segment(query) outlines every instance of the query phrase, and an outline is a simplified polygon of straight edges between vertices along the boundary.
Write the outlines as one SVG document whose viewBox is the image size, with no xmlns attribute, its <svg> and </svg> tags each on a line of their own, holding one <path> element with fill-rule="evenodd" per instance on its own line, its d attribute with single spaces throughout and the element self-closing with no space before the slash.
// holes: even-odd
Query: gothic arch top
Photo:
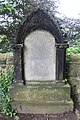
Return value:
<svg viewBox="0 0 80 120">
<path fill-rule="evenodd" d="M 60 80 L 65 78 L 65 52 L 67 45 L 63 39 L 59 26 L 55 19 L 50 13 L 46 12 L 43 10 L 37 9 L 39 10 L 34 11 L 28 15 L 24 21 L 19 28 L 13 42 L 14 56 L 14 64 L 15 68 L 14 66 L 15 71 L 14 76 L 15 76 L 15 80 L 24 80 L 24 66 L 23 68 L 24 60 L 24 55 L 23 57 L 24 49 L 24 42 L 26 37 L 31 33 L 36 30 L 42 30 L 47 31 L 51 34 L 52 34 L 55 39 L 56 55 L 56 80 Z"/>
<path fill-rule="evenodd" d="M 15 41 L 15 43 L 20 44 L 22 44 L 26 36 L 33 31 L 39 29 L 40 31 L 40 29 L 48 31 L 55 37 L 56 43 L 64 43 L 61 32 L 60 31 L 58 24 L 52 15 L 45 12 L 45 11 L 39 9 L 35 11 L 28 15 L 22 24 L 19 28 Z"/>
</svg>

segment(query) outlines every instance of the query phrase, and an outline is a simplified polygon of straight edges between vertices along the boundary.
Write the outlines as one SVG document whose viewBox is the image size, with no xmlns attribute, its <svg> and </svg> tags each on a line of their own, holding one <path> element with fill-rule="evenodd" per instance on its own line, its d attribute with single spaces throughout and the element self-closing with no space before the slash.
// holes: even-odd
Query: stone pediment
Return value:
<svg viewBox="0 0 80 120">
<path fill-rule="evenodd" d="M 17 44 L 23 43 L 24 40 L 27 35 L 33 31 L 37 29 L 45 30 L 50 32 L 55 38 L 56 39 L 56 43 L 64 43 L 63 38 L 61 33 L 60 28 L 57 22 L 55 17 L 49 12 L 44 11 L 44 10 L 39 9 L 37 10 L 32 12 L 28 14 L 24 21 L 22 22 L 20 27 L 19 27 L 15 41 L 15 43 L 19 43 Z"/>
</svg>

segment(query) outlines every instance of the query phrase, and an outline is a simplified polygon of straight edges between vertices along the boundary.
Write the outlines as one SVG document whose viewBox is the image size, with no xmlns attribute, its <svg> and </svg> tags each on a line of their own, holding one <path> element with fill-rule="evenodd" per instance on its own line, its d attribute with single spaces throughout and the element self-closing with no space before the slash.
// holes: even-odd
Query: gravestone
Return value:
<svg viewBox="0 0 80 120">
<path fill-rule="evenodd" d="M 55 80 L 56 78 L 55 76 L 56 72 L 55 74 L 56 64 L 56 54 L 55 39 L 50 33 L 42 30 L 37 30 L 33 32 L 26 37 L 24 41 L 24 64 L 25 78 L 26 82 L 28 80 L 44 80 L 42 81 L 49 80 Z"/>
<path fill-rule="evenodd" d="M 64 40 L 59 27 L 58 23 L 57 23 L 55 18 L 49 13 L 48 13 L 43 10 L 37 9 L 39 10 L 34 11 L 27 16 L 27 17 L 21 25 L 14 40 L 13 39 L 14 53 L 14 82 L 14 86 L 11 91 L 12 98 L 14 99 L 13 106 L 15 108 L 20 112 L 37 113 L 54 113 L 63 112 L 67 111 L 72 110 L 73 107 L 72 102 L 70 96 L 70 89 L 69 85 L 65 85 L 65 55 L 67 44 Z"/>
<path fill-rule="evenodd" d="M 21 80 L 25 81 L 28 79 L 29 80 L 33 80 L 31 79 L 37 80 L 41 78 L 41 80 L 60 80 L 64 79 L 65 75 L 64 70 L 65 72 L 65 53 L 67 45 L 67 44 L 63 39 L 61 32 L 57 23 L 56 22 L 55 18 L 50 15 L 44 11 L 39 9 L 33 12 L 28 16 L 20 27 L 16 36 L 13 42 L 14 46 L 14 57 L 15 75 L 15 79 L 18 83 Z M 34 62 L 35 65 L 33 65 L 29 62 Z M 33 67 L 31 66 L 35 66 L 33 71 Z M 33 76 L 30 74 L 35 74 Z M 41 67 L 41 66 L 45 66 L 45 67 Z M 39 73 L 40 71 L 43 73 Z M 36 78 L 36 74 L 38 74 L 37 76 Z M 26 67 L 24 66 L 29 65 Z M 46 66 L 48 68 L 45 68 Z M 44 70 L 45 72 L 45 73 L 43 72 Z M 40 76 L 39 74 L 40 74 L 42 75 Z M 27 78 L 26 77 L 27 74 Z M 33 72 L 34 70 L 34 73 Z M 43 76 L 45 77 L 42 77 Z"/>
</svg>

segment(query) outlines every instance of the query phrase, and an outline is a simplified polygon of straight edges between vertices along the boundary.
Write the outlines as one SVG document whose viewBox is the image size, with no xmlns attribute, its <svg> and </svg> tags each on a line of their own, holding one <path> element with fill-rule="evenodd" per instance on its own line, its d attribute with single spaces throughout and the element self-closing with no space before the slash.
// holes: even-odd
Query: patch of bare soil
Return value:
<svg viewBox="0 0 80 120">
<path fill-rule="evenodd" d="M 19 114 L 18 113 L 17 118 L 20 118 L 17 120 L 78 120 L 76 115 L 72 112 L 67 112 L 69 113 L 57 114 Z M 14 117 L 12 118 L 5 116 L 0 116 L 0 120 L 16 120 Z"/>
</svg>

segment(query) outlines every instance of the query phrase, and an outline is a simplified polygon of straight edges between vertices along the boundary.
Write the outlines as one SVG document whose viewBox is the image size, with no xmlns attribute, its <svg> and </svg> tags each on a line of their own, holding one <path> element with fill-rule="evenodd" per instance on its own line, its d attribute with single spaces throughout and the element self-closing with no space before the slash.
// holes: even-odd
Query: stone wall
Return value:
<svg viewBox="0 0 80 120">
<path fill-rule="evenodd" d="M 78 110 L 80 111 L 80 54 L 74 54 L 70 55 L 70 62 L 68 64 L 68 72 L 67 70 L 68 74 L 67 78 L 68 80 L 69 85 L 70 83 L 71 89 L 71 97 L 74 103 L 74 107 Z"/>
<path fill-rule="evenodd" d="M 2 53 L 4 54 L 0 53 L 0 65 L 7 64 L 13 64 L 13 53 Z"/>
<path fill-rule="evenodd" d="M 2 53 L 4 54 L 0 53 L 0 74 L 3 68 L 4 70 L 6 67 L 10 67 L 13 66 L 13 53 Z"/>
</svg>

